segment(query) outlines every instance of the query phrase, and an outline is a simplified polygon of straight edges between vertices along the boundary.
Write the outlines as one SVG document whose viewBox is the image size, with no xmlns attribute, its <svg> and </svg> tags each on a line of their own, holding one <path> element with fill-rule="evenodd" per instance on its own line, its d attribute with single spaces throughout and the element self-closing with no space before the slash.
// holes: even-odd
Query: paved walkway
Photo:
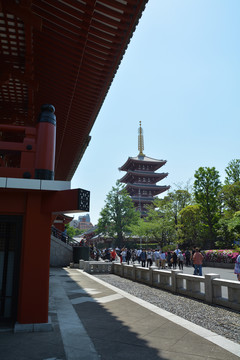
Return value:
<svg viewBox="0 0 240 360">
<path fill-rule="evenodd" d="M 221 360 L 235 360 L 240 358 L 240 345 L 235 343 L 152 305 L 87 274 L 77 269 L 50 269 L 50 297 L 49 314 L 52 320 L 54 331 L 46 333 L 22 333 L 0 332 L 0 360 L 93 360 L 97 359 L 106 360 L 134 359 L 143 360 Z"/>
</svg>

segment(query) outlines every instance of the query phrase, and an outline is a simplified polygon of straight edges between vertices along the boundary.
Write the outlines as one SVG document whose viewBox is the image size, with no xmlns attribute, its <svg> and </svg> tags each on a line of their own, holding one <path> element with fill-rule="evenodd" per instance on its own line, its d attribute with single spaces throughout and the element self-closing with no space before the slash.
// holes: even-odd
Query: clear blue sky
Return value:
<svg viewBox="0 0 240 360">
<path fill-rule="evenodd" d="M 144 135 L 144 153 L 150 157 L 167 160 L 166 164 L 160 171 L 169 172 L 169 176 L 157 184 L 164 185 L 185 184 L 189 181 L 193 182 L 195 171 L 201 166 L 216 167 L 224 181 L 226 167 L 230 160 L 240 158 L 240 49 L 239 45 L 240 31 L 240 0 L 149 0 L 103 105 L 91 133 L 92 139 L 72 180 L 72 188 L 82 188 L 91 191 L 90 214 L 92 223 L 96 224 L 107 194 L 124 173 L 117 170 L 128 158 L 138 154 L 138 127 L 141 119 Z"/>
</svg>

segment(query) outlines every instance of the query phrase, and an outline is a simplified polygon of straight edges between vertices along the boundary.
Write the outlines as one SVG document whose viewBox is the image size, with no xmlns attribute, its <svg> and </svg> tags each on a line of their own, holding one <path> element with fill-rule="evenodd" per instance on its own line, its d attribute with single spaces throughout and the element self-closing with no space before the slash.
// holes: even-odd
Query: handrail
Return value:
<svg viewBox="0 0 240 360">
<path fill-rule="evenodd" d="M 64 232 L 60 230 L 53 226 L 51 226 L 51 234 L 55 237 L 57 238 L 63 242 L 71 246 L 78 246 L 79 244 L 78 242 L 69 236 Z"/>
</svg>

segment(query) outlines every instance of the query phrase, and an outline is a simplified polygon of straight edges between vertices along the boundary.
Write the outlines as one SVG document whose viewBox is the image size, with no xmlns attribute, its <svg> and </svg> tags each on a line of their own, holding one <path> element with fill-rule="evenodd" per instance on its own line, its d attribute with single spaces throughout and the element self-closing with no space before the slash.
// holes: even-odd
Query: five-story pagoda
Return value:
<svg viewBox="0 0 240 360">
<path fill-rule="evenodd" d="M 146 215 L 146 205 L 150 205 L 158 194 L 162 193 L 170 188 L 170 186 L 160 186 L 155 184 L 166 177 L 167 177 L 168 173 L 156 173 L 155 171 L 162 167 L 162 166 L 166 164 L 167 160 L 159 160 L 148 157 L 143 154 L 144 146 L 143 136 L 143 132 L 140 120 L 140 124 L 138 136 L 138 147 L 139 153 L 137 157 L 129 157 L 125 164 L 118 169 L 127 172 L 119 181 L 126 184 L 126 189 L 131 197 L 133 201 L 135 206 L 140 212 L 142 217 Z"/>
</svg>

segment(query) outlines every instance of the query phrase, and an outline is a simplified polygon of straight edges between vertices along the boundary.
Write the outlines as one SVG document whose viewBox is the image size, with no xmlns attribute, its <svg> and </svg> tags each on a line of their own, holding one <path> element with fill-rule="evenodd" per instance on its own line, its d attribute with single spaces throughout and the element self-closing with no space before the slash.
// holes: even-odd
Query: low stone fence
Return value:
<svg viewBox="0 0 240 360">
<path fill-rule="evenodd" d="M 150 268 L 142 267 L 138 264 L 130 265 L 111 262 L 89 261 L 80 260 L 78 267 L 83 270 L 91 274 L 104 273 L 111 273 L 131 280 L 149 285 L 161 289 L 167 290 L 173 293 L 183 295 L 207 302 L 207 303 L 219 305 L 235 310 L 240 311 L 240 282 L 228 280 L 220 279 L 220 275 L 212 273 L 204 276 L 199 276 L 187 274 L 183 274 L 182 270 L 160 270 L 153 266 Z"/>
<path fill-rule="evenodd" d="M 111 273 L 112 271 L 112 267 L 113 263 L 109 262 L 97 261 L 89 261 L 79 260 L 79 263 L 70 263 L 70 268 L 79 268 L 90 274 L 107 273 Z"/>
</svg>

